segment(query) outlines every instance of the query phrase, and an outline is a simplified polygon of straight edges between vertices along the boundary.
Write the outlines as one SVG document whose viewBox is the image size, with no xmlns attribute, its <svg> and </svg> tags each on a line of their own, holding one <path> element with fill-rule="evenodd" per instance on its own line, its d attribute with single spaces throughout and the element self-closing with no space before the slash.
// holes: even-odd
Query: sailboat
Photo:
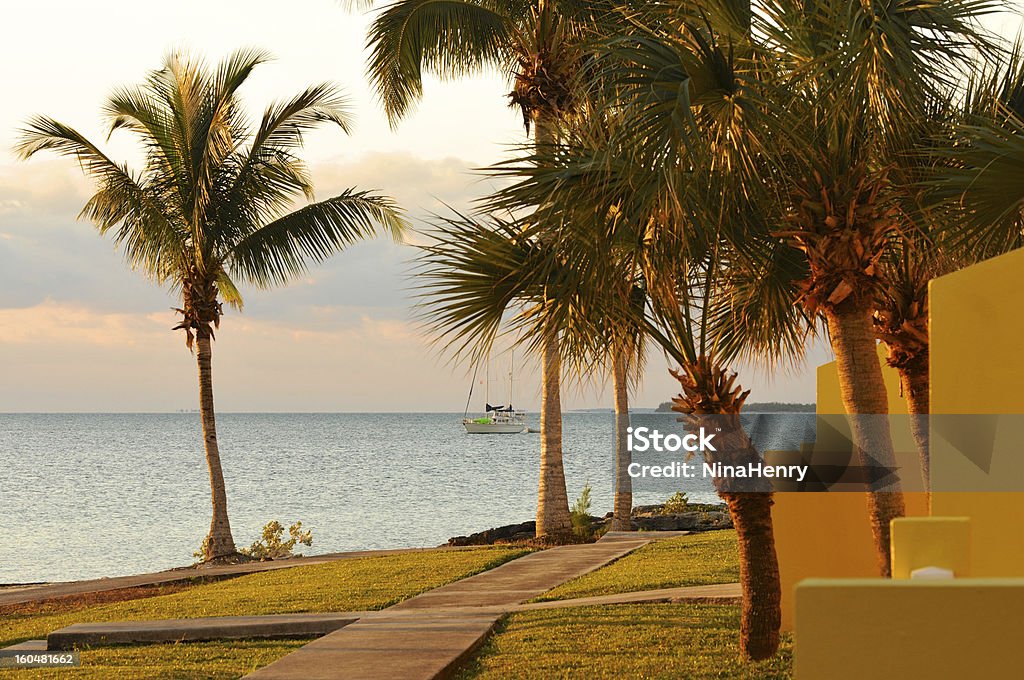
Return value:
<svg viewBox="0 0 1024 680">
<path fill-rule="evenodd" d="M 527 431 L 526 416 L 525 412 L 517 411 L 512 404 L 512 398 L 514 383 L 514 356 L 509 374 L 509 405 L 491 406 L 489 396 L 489 357 L 487 365 L 487 376 L 485 380 L 485 410 L 483 416 L 476 418 L 468 418 L 469 403 L 472 399 L 473 385 L 471 385 L 466 411 L 463 420 L 463 425 L 468 434 L 518 434 Z"/>
</svg>

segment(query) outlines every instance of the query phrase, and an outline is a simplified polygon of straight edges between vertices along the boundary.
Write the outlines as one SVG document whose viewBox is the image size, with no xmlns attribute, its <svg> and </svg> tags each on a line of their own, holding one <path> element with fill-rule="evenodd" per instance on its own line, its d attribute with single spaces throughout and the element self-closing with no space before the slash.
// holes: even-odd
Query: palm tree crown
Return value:
<svg viewBox="0 0 1024 680">
<path fill-rule="evenodd" d="M 257 129 L 251 130 L 238 97 L 239 88 L 268 56 L 257 50 L 239 50 L 213 69 L 183 54 L 169 54 L 164 67 L 151 73 L 143 85 L 119 89 L 103 107 L 111 133 L 123 129 L 135 135 L 145 152 L 145 165 L 137 173 L 111 159 L 96 145 L 74 129 L 46 116 L 31 119 L 16 149 L 24 159 L 46 149 L 76 159 L 98 187 L 80 214 L 95 223 L 101 234 L 111 234 L 131 265 L 181 293 L 183 322 L 190 347 L 195 334 L 210 333 L 221 317 L 221 300 L 240 308 L 243 300 L 236 284 L 244 282 L 260 288 L 283 283 L 306 270 L 308 262 L 319 262 L 352 243 L 373 235 L 382 227 L 397 238 L 405 225 L 394 203 L 384 196 L 350 189 L 334 197 L 293 210 L 296 200 L 314 198 L 311 179 L 305 163 L 296 155 L 306 131 L 327 122 L 347 132 L 351 126 L 345 98 L 328 82 L 310 87 L 291 98 L 268 106 Z"/>
</svg>

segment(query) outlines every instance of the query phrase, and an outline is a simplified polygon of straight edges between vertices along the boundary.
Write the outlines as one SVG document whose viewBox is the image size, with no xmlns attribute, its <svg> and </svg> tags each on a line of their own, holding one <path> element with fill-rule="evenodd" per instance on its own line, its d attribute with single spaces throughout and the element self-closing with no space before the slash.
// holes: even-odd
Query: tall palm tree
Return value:
<svg viewBox="0 0 1024 680">
<path fill-rule="evenodd" d="M 588 307 L 586 296 L 592 292 L 583 282 L 584 272 L 553 239 L 541 238 L 534 228 L 514 220 L 458 214 L 443 220 L 427 235 L 430 241 L 422 245 L 416 274 L 422 317 L 429 328 L 452 354 L 477 361 L 486 355 L 499 335 L 507 335 L 542 359 L 545 378 L 550 379 L 561 372 L 561 339 L 593 338 L 596 334 L 583 310 Z M 549 449 L 541 461 L 536 537 L 551 541 L 566 540 L 572 531 L 560 447 Z M 560 422 L 548 419 L 545 423 L 555 436 L 560 436 Z M 557 400 L 560 391 L 551 389 L 547 398 Z M 552 354 L 552 337 L 559 341 Z"/>
<path fill-rule="evenodd" d="M 888 349 L 887 364 L 899 373 L 902 393 L 910 419 L 910 428 L 918 450 L 924 490 L 930 492 L 930 437 L 927 417 L 930 412 L 930 390 L 929 369 L 930 363 L 928 322 L 929 316 L 928 283 L 934 278 L 953 270 L 952 262 L 924 233 L 908 231 L 895 239 L 879 261 L 874 320 L 875 334 Z"/>
<path fill-rule="evenodd" d="M 1009 120 L 1024 120 L 1024 58 L 1019 44 L 993 63 L 978 59 L 965 82 L 954 83 L 947 94 L 931 104 L 926 118 L 918 122 L 920 144 L 915 151 L 897 158 L 893 166 L 902 199 L 898 215 L 900 227 L 879 263 L 875 321 L 876 336 L 888 347 L 888 364 L 898 371 L 914 438 L 919 452 L 925 491 L 930 491 L 930 468 L 928 415 L 930 411 L 928 281 L 1020 245 L 1020 228 L 1011 226 L 997 237 L 972 238 L 984 223 L 971 200 L 978 190 L 979 167 L 966 165 L 960 154 L 972 147 L 973 129 L 1004 128 Z M 996 159 L 990 155 L 971 161 L 987 163 Z M 999 201 L 1006 201 L 1006 194 L 999 194 Z"/>
<path fill-rule="evenodd" d="M 649 147 L 666 179 L 663 193 L 673 195 L 672 174 L 686 171 L 675 148 L 702 141 L 719 157 L 714 165 L 737 177 L 739 194 L 756 196 L 764 220 L 801 252 L 807 269 L 798 300 L 810 318 L 823 318 L 837 359 L 842 397 L 861 464 L 891 467 L 895 459 L 887 419 L 860 414 L 887 415 L 888 405 L 872 324 L 877 264 L 897 224 L 894 211 L 900 197 L 889 172 L 892 159 L 914 147 L 917 122 L 936 91 L 946 89 L 973 47 L 990 51 L 991 45 L 974 21 L 992 5 L 981 0 L 938 0 L 924 9 L 914 4 L 831 0 L 809 4 L 799 0 L 717 1 L 656 6 L 647 33 L 635 38 L 618 70 L 626 95 L 637 103 L 633 144 Z M 889 522 L 904 512 L 899 485 L 882 482 L 869 487 L 868 510 L 881 575 L 889 574 Z"/>
<path fill-rule="evenodd" d="M 43 116 L 30 119 L 15 150 L 24 159 L 46 150 L 76 159 L 97 190 L 80 213 L 121 247 L 129 264 L 180 295 L 178 330 L 184 330 L 188 348 L 195 351 L 198 366 L 201 421 L 212 496 L 212 520 L 203 551 L 207 560 L 233 557 L 236 552 L 231 530 L 217 435 L 212 383 L 212 343 L 223 313 L 223 302 L 241 310 L 242 296 L 236 282 L 263 288 L 284 284 L 305 271 L 309 262 L 319 262 L 355 243 L 385 231 L 399 239 L 405 223 L 394 203 L 385 196 L 353 189 L 315 203 L 308 168 L 297 155 L 306 132 L 328 122 L 347 132 L 351 124 L 344 97 L 331 83 L 315 85 L 267 107 L 257 128 L 249 126 L 238 92 L 255 68 L 269 59 L 266 53 L 252 49 L 237 51 L 212 69 L 199 59 L 180 53 L 170 53 L 161 69 L 152 72 L 142 85 L 122 88 L 111 95 L 103 109 L 112 133 L 122 129 L 134 135 L 146 157 L 142 170 L 134 171 L 108 157 L 101 148 L 67 125 Z M 310 202 L 295 210 L 295 203 L 304 198 Z"/>
<path fill-rule="evenodd" d="M 570 135 L 558 149 L 550 168 L 530 156 L 497 167 L 498 174 L 513 181 L 485 203 L 490 210 L 513 210 L 532 205 L 543 206 L 533 218 L 537 229 L 558 229 L 549 240 L 564 250 L 564 260 L 579 270 L 580 285 L 594 290 L 579 293 L 576 315 L 592 319 L 579 332 L 597 331 L 597 343 L 615 355 L 624 329 L 658 345 L 681 369 L 675 373 L 683 389 L 675 404 L 698 427 L 704 418 L 729 433 L 728 462 L 754 462 L 761 459 L 740 427 L 738 413 L 746 396 L 726 367 L 730 360 L 745 353 L 762 357 L 797 354 L 804 343 L 807 325 L 792 302 L 792 287 L 803 271 L 792 250 L 758 223 L 754 204 L 737 198 L 728 173 L 715 170 L 699 144 L 680 150 L 680 166 L 688 169 L 673 181 L 674 196 L 666 197 L 665 177 L 645 155 L 619 143 L 618 131 L 600 144 L 591 144 L 588 135 Z M 772 496 L 768 487 L 734 489 L 724 480 L 715 480 L 740 536 L 740 560 L 744 599 L 741 627 L 741 648 L 744 655 L 757 660 L 772 656 L 778 645 L 781 592 L 771 524 Z M 723 231 L 742 231 L 748 235 L 747 252 L 726 254 L 730 241 L 722 238 Z M 637 120 L 629 107 L 605 115 L 630 126 Z M 730 259 L 744 259 L 745 266 L 734 271 Z M 638 289 L 642 294 L 639 305 L 633 298 Z M 669 209 L 678 202 L 680 212 Z"/>
<path fill-rule="evenodd" d="M 422 95 L 422 78 L 425 70 L 450 79 L 489 69 L 505 74 L 510 83 L 509 104 L 521 111 L 527 132 L 532 131 L 537 148 L 543 150 L 558 142 L 561 124 L 580 112 L 575 85 L 586 60 L 582 41 L 622 19 L 615 1 L 570 2 L 563 0 L 517 0 L 513 2 L 494 2 L 490 0 L 399 0 L 381 9 L 371 26 L 367 42 L 371 51 L 368 73 L 394 126 Z M 567 502 L 563 508 L 564 472 L 562 464 L 561 377 L 561 354 L 558 328 L 548 327 L 538 353 L 541 359 L 541 466 L 537 533 L 568 534 L 570 525 Z M 373 6 L 373 2 L 358 0 L 346 4 L 362 8 Z"/>
</svg>

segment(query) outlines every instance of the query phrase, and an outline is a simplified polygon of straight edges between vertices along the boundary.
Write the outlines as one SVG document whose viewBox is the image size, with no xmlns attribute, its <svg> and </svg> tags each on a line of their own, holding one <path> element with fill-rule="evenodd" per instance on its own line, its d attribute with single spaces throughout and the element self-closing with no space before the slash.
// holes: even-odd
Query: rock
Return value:
<svg viewBox="0 0 1024 680">
<path fill-rule="evenodd" d="M 664 507 L 663 503 L 658 505 L 637 506 L 633 508 L 632 513 L 633 517 L 649 517 L 661 514 Z"/>
<path fill-rule="evenodd" d="M 535 521 L 509 525 L 493 528 L 466 536 L 451 537 L 446 545 L 453 546 L 488 545 L 500 542 L 505 543 L 531 539 L 535 537 L 536 525 Z"/>
<path fill-rule="evenodd" d="M 724 505 L 696 505 L 700 509 L 684 513 L 664 514 L 662 504 L 661 505 L 639 506 L 633 509 L 632 528 L 639 531 L 705 531 L 732 528 L 731 518 Z M 452 537 L 447 541 L 447 546 L 464 546 L 518 543 L 528 541 L 535 538 L 535 521 L 529 521 L 490 529 L 467 536 Z M 611 525 L 613 513 L 608 513 L 603 518 L 591 517 L 591 531 L 599 536 Z"/>
<path fill-rule="evenodd" d="M 732 524 L 728 513 L 716 511 L 708 512 L 692 512 L 673 514 L 655 514 L 633 517 L 633 523 L 638 529 L 649 531 L 701 531 L 731 528 Z"/>
</svg>

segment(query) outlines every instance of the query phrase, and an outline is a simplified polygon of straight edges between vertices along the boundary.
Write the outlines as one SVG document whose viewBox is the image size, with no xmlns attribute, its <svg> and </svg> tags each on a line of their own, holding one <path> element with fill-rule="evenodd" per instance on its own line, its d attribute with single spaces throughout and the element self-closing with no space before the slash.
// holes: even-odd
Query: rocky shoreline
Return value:
<svg viewBox="0 0 1024 680">
<path fill-rule="evenodd" d="M 633 509 L 631 518 L 633 529 L 637 531 L 709 531 L 733 528 L 731 518 L 724 504 L 714 505 L 701 504 L 682 512 L 666 512 L 664 505 L 639 506 Z M 535 538 L 535 521 L 521 523 L 492 528 L 466 536 L 451 537 L 445 545 L 454 546 L 495 545 L 528 542 Z M 598 537 L 605 532 L 611 524 L 612 512 L 602 517 L 591 517 L 591 532 Z"/>
</svg>

